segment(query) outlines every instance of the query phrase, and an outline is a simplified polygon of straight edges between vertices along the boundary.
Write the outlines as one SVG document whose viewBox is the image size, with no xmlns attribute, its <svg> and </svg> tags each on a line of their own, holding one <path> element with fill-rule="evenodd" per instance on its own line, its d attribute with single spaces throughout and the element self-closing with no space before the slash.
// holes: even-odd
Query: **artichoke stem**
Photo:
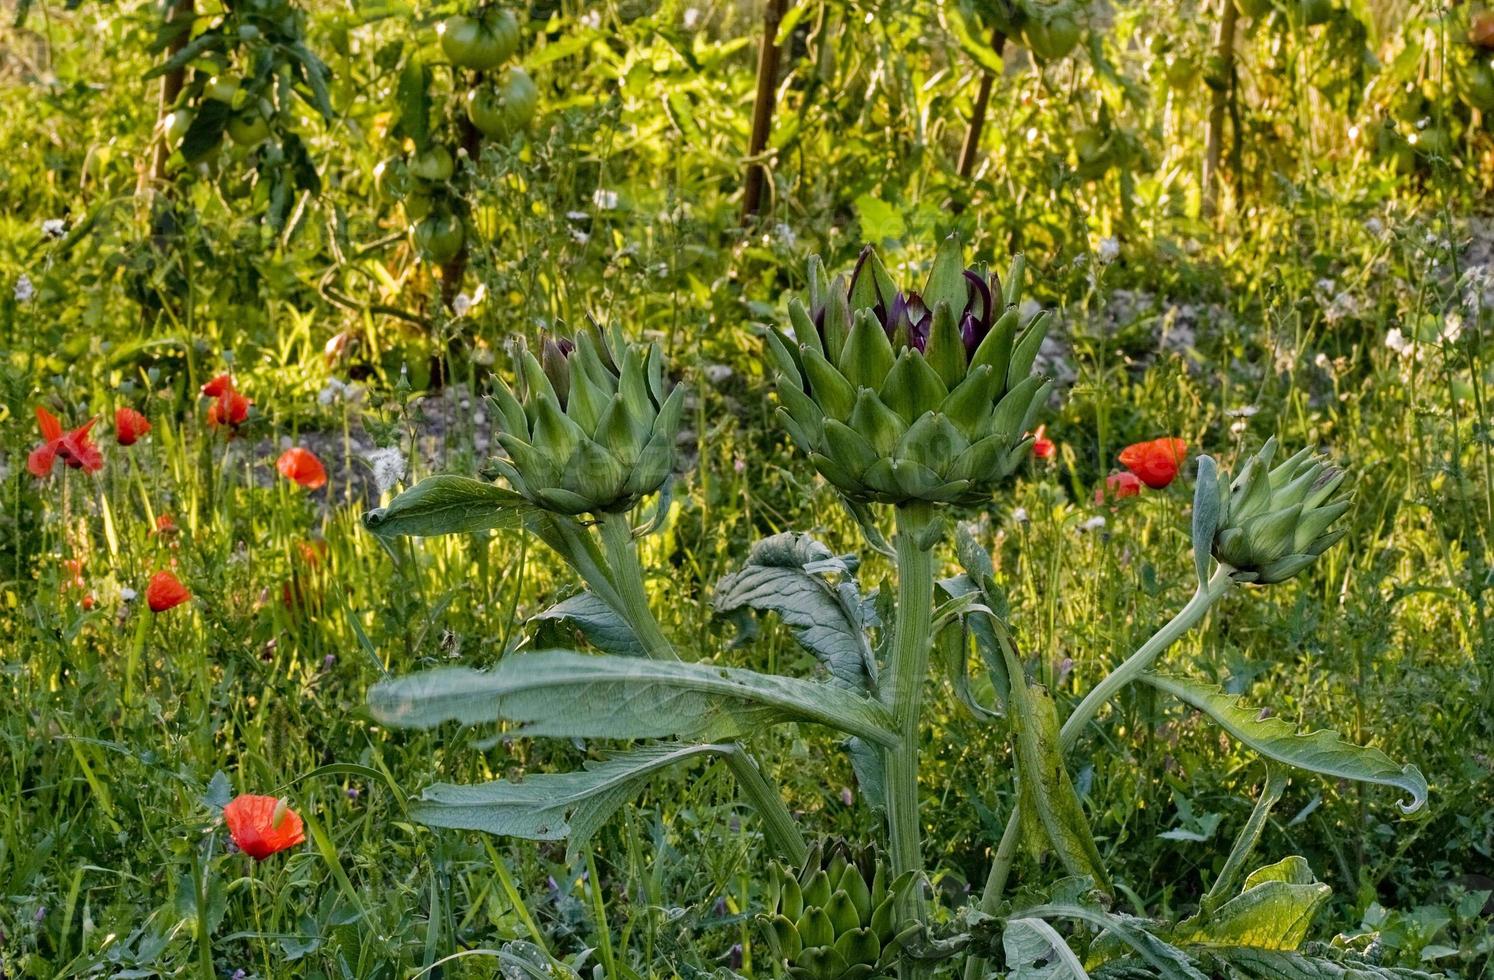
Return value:
<svg viewBox="0 0 1494 980">
<path fill-rule="evenodd" d="M 934 578 L 932 548 L 936 542 L 921 542 L 937 515 L 932 504 L 916 503 L 896 508 L 896 536 L 898 596 L 891 664 L 892 679 L 882 695 L 889 703 L 899 735 L 898 744 L 885 752 L 886 805 L 891 863 L 894 877 L 909 871 L 923 873 L 917 780 L 920 714 L 931 648 L 931 622 Z M 926 911 L 920 885 L 909 889 L 898 917 L 904 922 L 924 919 Z M 916 964 L 910 973 L 905 966 L 904 976 L 919 976 Z"/>
<path fill-rule="evenodd" d="M 611 512 L 597 516 L 609 573 L 623 607 L 616 610 L 630 625 L 651 659 L 680 660 L 650 609 L 644 587 L 642 570 L 630 520 L 627 512 Z"/>
<path fill-rule="evenodd" d="M 776 789 L 769 784 L 745 749 L 734 745 L 734 750 L 724 756 L 742 791 L 764 822 L 764 836 L 769 845 L 794 867 L 802 867 L 808 858 L 808 848 L 801 832 Z"/>
</svg>

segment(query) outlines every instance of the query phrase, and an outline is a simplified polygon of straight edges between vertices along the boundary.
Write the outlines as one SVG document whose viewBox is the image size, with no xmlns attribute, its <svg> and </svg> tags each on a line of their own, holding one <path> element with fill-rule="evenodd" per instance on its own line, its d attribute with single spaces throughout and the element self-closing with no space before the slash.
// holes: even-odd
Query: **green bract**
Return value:
<svg viewBox="0 0 1494 980">
<path fill-rule="evenodd" d="M 630 345 L 614 332 L 610 349 L 599 331 L 583 330 L 574 340 L 546 338 L 539 359 L 526 349 L 519 354 L 522 399 L 500 381 L 496 388 L 498 439 L 510 458 L 493 463 L 516 491 L 540 508 L 569 515 L 629 510 L 643 496 L 659 489 L 670 475 L 675 463 L 675 442 L 682 412 L 682 388 L 669 391 L 658 347 Z"/>
<path fill-rule="evenodd" d="M 890 976 L 901 941 L 896 914 L 897 899 L 914 884 L 911 873 L 889 883 L 890 874 L 872 852 L 856 856 L 842 843 L 836 842 L 827 849 L 819 845 L 812 850 L 803 872 L 797 877 L 777 863 L 772 866 L 773 912 L 767 917 L 769 942 L 776 957 L 794 980 L 854 980 Z"/>
<path fill-rule="evenodd" d="M 1032 441 L 1026 436 L 1052 385 L 1029 373 L 1047 329 L 1048 315 L 1042 311 L 1023 326 L 1018 311 L 1025 260 L 1015 257 L 1005 283 L 985 268 L 965 269 L 959 241 L 952 236 L 941 246 L 922 294 L 900 292 L 871 246 L 866 247 L 848 284 L 842 276 L 830 283 L 818 258 L 810 260 L 810 309 L 796 299 L 789 306 L 793 334 L 768 333 L 769 347 L 776 367 L 783 422 L 821 474 L 849 498 L 862 502 L 977 503 L 1024 461 Z"/>
<path fill-rule="evenodd" d="M 1329 528 L 1351 505 L 1348 493 L 1339 493 L 1347 475 L 1314 455 L 1310 446 L 1271 469 L 1276 443 L 1274 438 L 1248 460 L 1233 483 L 1220 482 L 1221 511 L 1213 546 L 1214 557 L 1244 573 L 1254 573 L 1256 583 L 1277 583 L 1293 577 L 1346 534 L 1345 530 Z"/>
</svg>

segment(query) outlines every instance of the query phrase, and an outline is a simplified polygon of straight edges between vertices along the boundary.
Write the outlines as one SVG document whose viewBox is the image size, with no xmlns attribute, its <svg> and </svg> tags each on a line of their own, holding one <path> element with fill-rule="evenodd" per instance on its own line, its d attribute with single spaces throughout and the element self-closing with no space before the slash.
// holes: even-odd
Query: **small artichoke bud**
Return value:
<svg viewBox="0 0 1494 980">
<path fill-rule="evenodd" d="M 864 249 L 851 278 L 829 280 L 818 258 L 810 260 L 809 308 L 795 299 L 789 306 L 790 330 L 769 332 L 768 348 L 777 378 L 784 426 L 823 476 L 854 502 L 908 504 L 915 502 L 974 504 L 987 500 L 998 484 L 1018 468 L 1031 450 L 1028 433 L 1052 386 L 1030 374 L 1048 327 L 1048 314 L 1041 312 L 1023 324 L 1019 312 L 1026 262 L 1018 255 L 1004 282 L 984 267 L 966 268 L 959 240 L 952 236 L 941 245 L 922 293 L 901 291 L 871 246 Z"/>
<path fill-rule="evenodd" d="M 493 393 L 499 442 L 508 455 L 491 463 L 515 490 L 539 507 L 561 514 L 603 513 L 630 510 L 642 497 L 658 490 L 674 471 L 675 442 L 682 415 L 683 389 L 668 390 L 659 349 L 628 345 L 615 336 L 610 346 L 595 326 L 581 330 L 574 339 L 545 337 L 538 358 L 526 350 L 518 354 L 521 396 L 500 380 Z"/>
<path fill-rule="evenodd" d="M 775 865 L 772 897 L 776 904 L 762 918 L 769 945 L 789 976 L 798 980 L 864 980 L 893 975 L 902 943 L 915 932 L 897 920 L 896 905 L 913 885 L 913 875 L 904 875 L 889 883 L 889 873 L 874 851 L 854 851 L 841 841 L 816 844 L 797 879 Z"/>
<path fill-rule="evenodd" d="M 1242 578 L 1266 585 L 1284 581 L 1298 574 L 1343 536 L 1345 531 L 1331 527 L 1349 508 L 1351 501 L 1349 494 L 1341 492 L 1347 474 L 1305 449 L 1272 468 L 1276 445 L 1274 438 L 1246 462 L 1232 483 L 1220 482 L 1220 518 L 1213 542 L 1213 554 L 1220 562 L 1232 566 Z"/>
</svg>

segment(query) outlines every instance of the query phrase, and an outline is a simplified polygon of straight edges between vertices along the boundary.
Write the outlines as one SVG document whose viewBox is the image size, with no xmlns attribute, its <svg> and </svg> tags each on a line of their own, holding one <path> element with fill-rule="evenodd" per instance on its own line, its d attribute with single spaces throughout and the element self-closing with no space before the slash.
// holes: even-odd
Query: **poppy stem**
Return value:
<svg viewBox="0 0 1494 980">
<path fill-rule="evenodd" d="M 134 680 L 142 655 L 153 614 L 149 612 L 142 597 L 136 611 L 137 621 L 135 633 L 127 656 L 125 674 L 125 684 L 123 698 L 123 704 L 127 707 L 133 703 Z"/>
</svg>

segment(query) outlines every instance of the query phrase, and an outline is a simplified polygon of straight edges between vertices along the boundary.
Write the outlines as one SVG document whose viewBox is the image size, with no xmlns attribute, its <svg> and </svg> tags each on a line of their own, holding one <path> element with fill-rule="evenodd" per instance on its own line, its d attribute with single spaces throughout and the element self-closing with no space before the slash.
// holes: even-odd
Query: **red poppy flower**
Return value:
<svg viewBox="0 0 1494 980">
<path fill-rule="evenodd" d="M 1034 434 L 1034 440 L 1032 450 L 1033 456 L 1038 459 L 1050 459 L 1056 454 L 1056 444 L 1045 436 L 1046 425 L 1040 425 Z"/>
<path fill-rule="evenodd" d="M 223 809 L 224 817 L 234 844 L 257 861 L 261 861 L 273 854 L 304 842 L 305 838 L 302 820 L 283 800 L 268 796 L 246 794 L 237 796 Z"/>
<path fill-rule="evenodd" d="M 209 407 L 207 415 L 208 424 L 213 427 L 226 426 L 236 428 L 246 422 L 252 401 L 238 391 L 230 389 L 219 395 Z"/>
<path fill-rule="evenodd" d="M 300 447 L 294 447 L 285 451 L 277 460 L 277 469 L 281 475 L 310 490 L 318 489 L 327 483 L 327 474 L 324 466 L 315 454 L 308 450 Z"/>
<path fill-rule="evenodd" d="M 202 395 L 212 398 L 217 398 L 236 389 L 232 376 L 226 373 L 215 377 L 201 387 Z"/>
<path fill-rule="evenodd" d="M 93 473 L 103 467 L 103 457 L 88 433 L 97 420 L 97 416 L 72 431 L 64 432 L 60 420 L 43 407 L 37 405 L 36 412 L 38 426 L 44 441 L 28 455 L 27 469 L 38 478 L 46 478 L 53 471 L 56 460 L 61 459 L 67 467 Z"/>
<path fill-rule="evenodd" d="M 155 613 L 164 612 L 190 599 L 190 593 L 174 574 L 168 571 L 161 571 L 154 574 L 147 585 L 146 598 L 150 610 Z"/>
<path fill-rule="evenodd" d="M 1152 489 L 1163 489 L 1173 481 L 1186 454 L 1187 446 L 1183 440 L 1175 438 L 1162 438 L 1134 444 L 1125 448 L 1119 455 L 1118 460 Z"/>
<path fill-rule="evenodd" d="M 115 418 L 116 439 L 121 446 L 130 446 L 150 431 L 152 427 L 146 416 L 132 408 L 122 406 L 116 409 Z"/>
<path fill-rule="evenodd" d="M 1142 490 L 1143 482 L 1136 474 L 1129 472 L 1120 472 L 1107 477 L 1105 487 L 1096 490 L 1095 501 L 1097 505 L 1139 495 Z"/>
</svg>

